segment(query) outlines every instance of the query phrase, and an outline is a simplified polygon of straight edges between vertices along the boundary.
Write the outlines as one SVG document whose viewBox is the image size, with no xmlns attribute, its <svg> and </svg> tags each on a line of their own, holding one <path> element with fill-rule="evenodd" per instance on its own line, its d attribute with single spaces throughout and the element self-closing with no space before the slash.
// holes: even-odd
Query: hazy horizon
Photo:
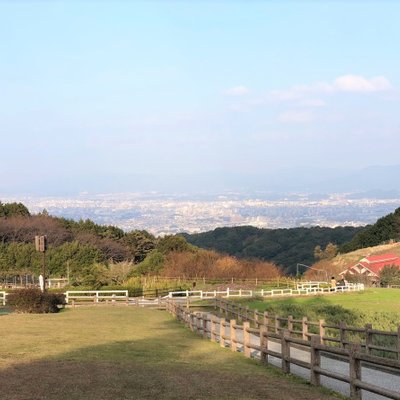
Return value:
<svg viewBox="0 0 400 400">
<path fill-rule="evenodd" d="M 387 171 L 398 170 L 400 81 L 400 54 L 398 50 L 400 3 L 386 1 L 378 2 L 208 2 L 154 1 L 78 2 L 6 1 L 0 3 L 0 54 L 0 117 L 1 143 L 0 194 L 71 195 L 86 191 L 94 193 L 143 191 L 194 192 L 237 190 L 324 190 L 392 190 L 396 187 L 387 176 Z M 372 175 L 373 186 L 368 179 L 368 168 Z"/>
</svg>

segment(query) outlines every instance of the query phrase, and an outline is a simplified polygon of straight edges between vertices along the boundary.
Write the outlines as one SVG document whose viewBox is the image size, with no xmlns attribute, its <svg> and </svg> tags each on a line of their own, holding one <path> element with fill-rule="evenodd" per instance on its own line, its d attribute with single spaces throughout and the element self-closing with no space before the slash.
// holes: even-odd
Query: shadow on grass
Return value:
<svg viewBox="0 0 400 400">
<path fill-rule="evenodd" d="M 175 328 L 175 335 L 158 334 L 154 337 L 138 340 L 114 342 L 110 344 L 87 347 L 46 359 L 29 363 L 13 365 L 0 372 L 0 390 L 1 398 L 7 400 L 40 400 L 44 399 L 71 400 L 79 399 L 92 400 L 113 399 L 118 400 L 127 399 L 266 399 L 299 400 L 303 399 L 312 400 L 333 398 L 313 388 L 285 377 L 237 354 L 221 349 L 216 345 L 199 338 L 184 328 L 180 332 L 175 321 L 166 321 L 165 329 Z"/>
</svg>

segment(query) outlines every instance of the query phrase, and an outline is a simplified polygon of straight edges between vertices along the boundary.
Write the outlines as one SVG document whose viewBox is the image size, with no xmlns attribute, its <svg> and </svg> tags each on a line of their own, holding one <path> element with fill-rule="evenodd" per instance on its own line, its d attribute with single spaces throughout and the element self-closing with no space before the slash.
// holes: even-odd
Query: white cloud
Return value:
<svg viewBox="0 0 400 400">
<path fill-rule="evenodd" d="M 383 76 L 379 76 L 368 78 L 366 78 L 360 75 L 344 75 L 335 79 L 333 83 L 321 82 L 317 82 L 307 85 L 298 85 L 285 90 L 279 90 L 271 91 L 270 94 L 273 98 L 279 101 L 295 101 L 304 99 L 309 95 L 335 93 L 342 92 L 365 93 L 391 90 L 392 86 L 389 80 Z"/>
<path fill-rule="evenodd" d="M 280 114 L 278 118 L 280 122 L 289 123 L 307 123 L 313 121 L 314 117 L 313 113 L 307 110 L 289 110 L 291 111 L 282 112 L 284 113 Z"/>
<path fill-rule="evenodd" d="M 334 82 L 333 86 L 336 91 L 349 92 L 372 92 L 383 91 L 391 89 L 391 85 L 388 79 L 382 76 L 378 76 L 368 79 L 362 76 L 356 75 L 345 75 L 337 78 Z"/>
<path fill-rule="evenodd" d="M 233 87 L 227 90 L 225 93 L 230 96 L 240 96 L 248 94 L 250 91 L 247 87 L 243 85 L 238 85 L 240 86 Z"/>
</svg>

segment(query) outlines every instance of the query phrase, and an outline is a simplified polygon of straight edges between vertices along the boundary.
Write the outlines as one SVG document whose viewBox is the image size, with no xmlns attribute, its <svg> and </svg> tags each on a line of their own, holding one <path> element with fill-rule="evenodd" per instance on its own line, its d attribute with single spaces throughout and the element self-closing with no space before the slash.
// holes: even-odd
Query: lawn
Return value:
<svg viewBox="0 0 400 400">
<path fill-rule="evenodd" d="M 374 327 L 387 330 L 395 330 L 400 323 L 400 289 L 390 289 L 376 288 L 374 289 L 368 289 L 362 292 L 343 293 L 315 296 L 309 296 L 274 299 L 269 298 L 264 300 L 245 300 L 240 302 L 252 308 L 261 311 L 270 311 L 283 316 L 292 315 L 296 317 L 307 316 L 311 319 L 324 319 L 331 323 L 346 322 L 350 325 L 356 325 L 360 326 L 366 323 L 373 323 Z"/>
<path fill-rule="evenodd" d="M 0 344 L 0 394 L 2 399 L 13 400 L 33 400 L 46 399 L 69 400 L 82 399 L 89 400 L 116 399 L 264 399 L 333 399 L 334 397 L 321 389 L 311 387 L 293 378 L 284 376 L 280 372 L 243 357 L 195 335 L 165 312 L 127 307 L 91 307 L 65 310 L 58 314 L 38 315 L 13 314 L 0 316 L 1 337 Z"/>
</svg>

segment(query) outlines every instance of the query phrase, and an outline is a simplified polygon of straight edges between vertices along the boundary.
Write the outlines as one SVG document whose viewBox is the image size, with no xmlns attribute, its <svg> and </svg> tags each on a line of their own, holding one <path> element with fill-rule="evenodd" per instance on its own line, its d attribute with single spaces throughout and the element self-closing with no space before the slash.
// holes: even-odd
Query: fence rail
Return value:
<svg viewBox="0 0 400 400">
<path fill-rule="evenodd" d="M 388 359 L 363 353 L 359 344 L 351 343 L 348 348 L 342 348 L 330 346 L 323 344 L 323 337 L 319 335 L 311 335 L 304 339 L 293 337 L 288 329 L 279 330 L 279 332 L 270 332 L 267 326 L 261 325 L 256 328 L 252 328 L 249 321 L 245 321 L 240 325 L 235 319 L 229 320 L 205 313 L 195 313 L 184 307 L 173 300 L 167 299 L 167 310 L 179 320 L 184 322 L 191 330 L 214 342 L 219 342 L 221 347 L 229 347 L 233 352 L 242 351 L 246 357 L 259 357 L 264 364 L 269 364 L 269 357 L 275 357 L 281 361 L 281 368 L 284 373 L 290 373 L 292 365 L 297 365 L 309 370 L 309 379 L 312 385 L 321 386 L 321 375 L 337 380 L 348 383 L 350 387 L 350 398 L 358 400 L 362 400 L 363 390 L 396 400 L 400 400 L 400 392 L 381 386 L 364 381 L 361 373 L 363 364 L 371 365 L 375 368 L 390 368 L 400 374 L 400 361 Z M 339 373 L 321 366 L 321 359 L 322 355 L 339 356 L 349 364 L 348 372 Z M 307 360 L 292 356 L 290 350 L 298 346 L 309 354 Z M 269 348 L 271 342 L 275 342 L 280 350 Z"/>
<path fill-rule="evenodd" d="M 291 288 L 267 290 L 263 289 L 259 290 L 237 289 L 216 290 L 212 291 L 194 290 L 189 290 L 169 292 L 168 296 L 169 298 L 180 297 L 188 297 L 202 299 L 207 299 L 219 297 L 224 297 L 228 298 L 237 297 L 253 297 L 258 296 L 265 297 L 288 296 L 310 295 L 338 293 L 358 291 L 364 290 L 364 284 L 350 284 L 346 286 L 338 286 L 333 288 L 327 287 L 322 287 L 318 281 L 313 287 L 309 282 L 307 287 L 305 286 L 298 289 L 291 289 Z"/>
<path fill-rule="evenodd" d="M 104 302 L 104 303 L 108 304 L 109 302 L 113 303 L 120 302 L 124 302 L 128 305 L 129 299 L 128 290 L 101 290 L 97 291 L 66 291 L 65 296 L 66 304 L 70 304 L 74 305 L 78 303 L 87 303 L 91 302 L 95 304 Z"/>
</svg>

